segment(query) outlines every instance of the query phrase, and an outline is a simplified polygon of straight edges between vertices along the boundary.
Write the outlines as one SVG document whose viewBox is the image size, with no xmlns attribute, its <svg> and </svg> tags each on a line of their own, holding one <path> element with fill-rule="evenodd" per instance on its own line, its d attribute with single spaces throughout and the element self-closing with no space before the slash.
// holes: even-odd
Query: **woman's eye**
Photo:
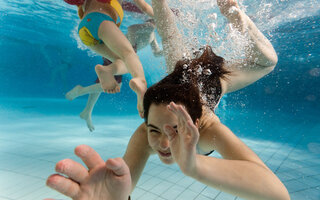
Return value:
<svg viewBox="0 0 320 200">
<path fill-rule="evenodd" d="M 151 130 L 148 132 L 153 133 L 161 133 L 159 131 L 155 130 Z"/>
</svg>

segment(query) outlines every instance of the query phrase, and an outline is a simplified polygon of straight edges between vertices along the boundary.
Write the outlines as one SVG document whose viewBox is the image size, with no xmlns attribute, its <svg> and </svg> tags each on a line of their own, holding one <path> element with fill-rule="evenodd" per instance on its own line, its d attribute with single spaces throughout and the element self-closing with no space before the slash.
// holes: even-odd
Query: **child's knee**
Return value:
<svg viewBox="0 0 320 200">
<path fill-rule="evenodd" d="M 128 50 L 124 52 L 123 51 L 122 60 L 126 61 L 126 60 L 131 58 L 134 57 L 138 57 L 134 50 L 132 49 L 133 50 Z"/>
</svg>

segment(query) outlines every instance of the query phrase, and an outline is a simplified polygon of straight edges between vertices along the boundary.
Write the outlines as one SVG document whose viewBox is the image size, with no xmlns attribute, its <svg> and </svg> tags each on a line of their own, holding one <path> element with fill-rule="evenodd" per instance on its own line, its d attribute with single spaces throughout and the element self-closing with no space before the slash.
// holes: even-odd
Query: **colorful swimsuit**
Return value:
<svg viewBox="0 0 320 200">
<path fill-rule="evenodd" d="M 98 33 L 99 28 L 101 23 L 106 20 L 114 22 L 119 27 L 121 24 L 123 17 L 123 10 L 120 3 L 116 0 L 98 0 L 99 2 L 108 3 L 112 6 L 117 13 L 119 17 L 119 18 L 118 22 L 114 21 L 111 17 L 105 14 L 98 12 L 93 12 L 86 15 L 81 21 L 78 28 L 78 32 L 81 40 L 85 45 L 89 46 L 93 46 L 97 44 L 103 43 L 103 41 L 99 38 Z"/>
</svg>

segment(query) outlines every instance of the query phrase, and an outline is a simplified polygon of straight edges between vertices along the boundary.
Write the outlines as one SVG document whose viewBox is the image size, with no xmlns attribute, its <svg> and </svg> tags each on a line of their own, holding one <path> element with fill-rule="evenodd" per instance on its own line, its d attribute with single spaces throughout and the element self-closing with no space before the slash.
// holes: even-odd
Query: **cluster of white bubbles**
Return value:
<svg viewBox="0 0 320 200">
<path fill-rule="evenodd" d="M 86 52 L 89 57 L 93 57 L 98 56 L 95 52 L 91 51 L 81 40 L 78 33 L 78 23 L 73 29 L 70 36 L 72 38 L 76 41 L 77 45 L 77 47 L 78 49 L 86 51 Z"/>
<path fill-rule="evenodd" d="M 221 14 L 216 2 L 212 0 L 201 0 L 196 3 L 186 0 L 178 0 L 174 1 L 170 1 L 170 7 L 179 8 L 179 13 L 177 17 L 177 22 L 179 29 L 183 34 L 187 44 L 193 52 L 188 52 L 195 55 L 199 48 L 205 45 L 210 45 L 216 54 L 223 57 L 228 60 L 237 59 L 242 59 L 245 55 L 245 50 L 248 46 L 248 41 L 246 36 L 239 33 L 236 29 L 231 26 Z"/>
<path fill-rule="evenodd" d="M 187 52 L 188 55 L 199 54 L 198 49 L 205 45 L 209 45 L 217 55 L 221 56 L 227 60 L 235 61 L 246 57 L 248 51 L 253 46 L 248 39 L 249 37 L 245 33 L 241 33 L 228 22 L 224 16 L 222 16 L 218 7 L 216 0 L 198 0 L 197 2 L 186 0 L 175 0 L 169 2 L 170 7 L 178 9 L 179 13 L 177 16 L 177 24 L 179 29 L 182 33 L 186 42 L 184 45 L 188 46 L 194 52 Z M 272 31 L 282 24 L 306 17 L 315 15 L 320 9 L 320 4 L 316 2 L 318 0 L 245 0 L 238 0 L 239 8 L 245 12 L 267 38 L 272 41 Z M 313 75 L 317 74 L 317 69 L 309 73 Z M 203 100 L 208 101 L 207 97 L 202 96 Z M 199 84 L 200 92 L 202 87 Z"/>
<path fill-rule="evenodd" d="M 179 13 L 177 17 L 178 27 L 183 34 L 188 45 L 191 49 L 195 50 L 204 45 L 210 45 L 213 49 L 215 53 L 229 60 L 243 58 L 247 49 L 251 47 L 251 43 L 248 43 L 247 36 L 240 33 L 228 23 L 226 19 L 220 13 L 219 9 L 215 0 L 200 0 L 195 3 L 194 1 L 184 0 L 175 0 L 169 2 L 170 6 L 179 10 Z M 268 38 L 272 40 L 272 31 L 282 24 L 303 18 L 316 15 L 320 8 L 319 0 L 245 0 L 237 0 L 241 10 L 245 11 L 247 14 L 257 26 Z"/>
</svg>

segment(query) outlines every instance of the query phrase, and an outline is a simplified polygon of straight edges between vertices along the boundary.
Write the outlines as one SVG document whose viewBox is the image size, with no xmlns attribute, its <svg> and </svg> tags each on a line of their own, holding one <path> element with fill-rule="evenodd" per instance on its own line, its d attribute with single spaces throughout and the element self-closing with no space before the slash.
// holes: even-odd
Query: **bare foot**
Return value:
<svg viewBox="0 0 320 200">
<path fill-rule="evenodd" d="M 87 112 L 84 110 L 84 111 L 80 113 L 80 118 L 86 121 L 88 129 L 90 130 L 90 132 L 94 131 L 95 129 L 92 123 L 91 114 Z"/>
<path fill-rule="evenodd" d="M 76 86 L 68 92 L 65 96 L 68 100 L 72 100 L 78 97 L 81 89 L 83 89 L 83 87 L 79 85 Z"/>
<path fill-rule="evenodd" d="M 111 93 L 116 93 L 120 91 L 120 87 L 116 81 L 112 73 L 112 69 L 109 67 L 108 67 L 101 65 L 97 64 L 95 68 L 96 74 L 97 74 L 102 88 L 104 92 Z"/>
<path fill-rule="evenodd" d="M 142 118 L 144 117 L 143 102 L 143 98 L 145 93 L 147 89 L 147 85 L 145 80 L 140 78 L 133 78 L 132 80 L 131 78 L 129 85 L 132 90 L 136 93 L 137 97 L 137 107 L 140 117 Z"/>
</svg>

